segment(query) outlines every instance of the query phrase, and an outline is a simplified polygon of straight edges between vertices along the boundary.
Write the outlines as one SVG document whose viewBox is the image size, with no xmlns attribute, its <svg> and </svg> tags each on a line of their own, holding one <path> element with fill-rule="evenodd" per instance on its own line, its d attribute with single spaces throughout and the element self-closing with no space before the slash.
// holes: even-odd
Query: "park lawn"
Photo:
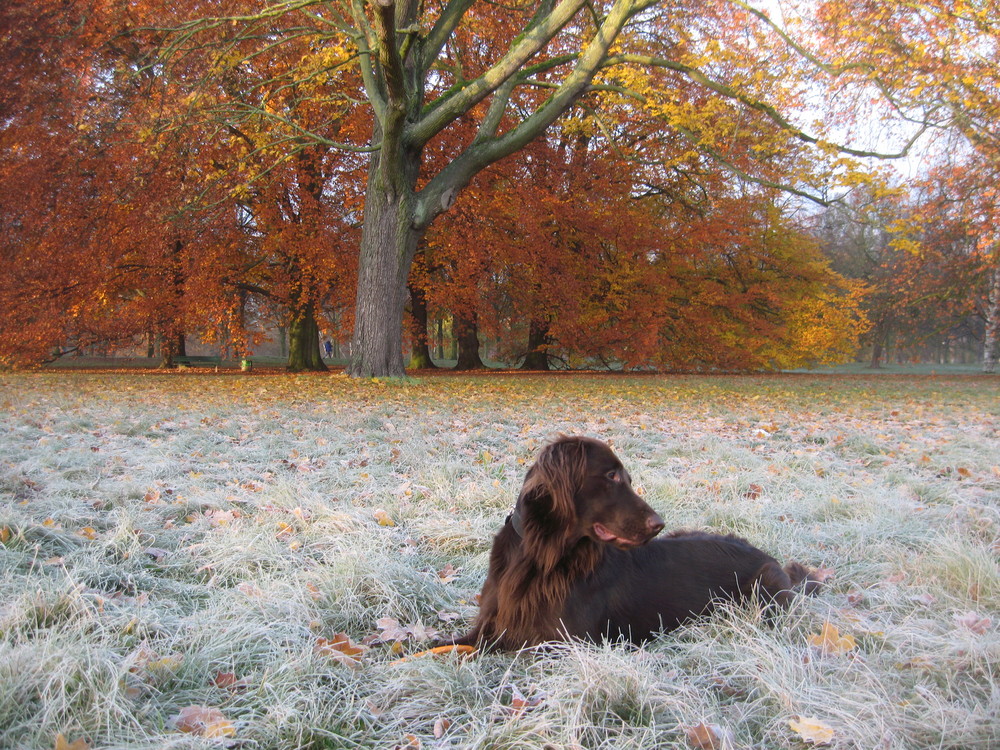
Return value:
<svg viewBox="0 0 1000 750">
<path fill-rule="evenodd" d="M 987 377 L 490 375 L 429 377 L 405 382 L 354 382 L 342 376 L 42 372 L 0 375 L 0 748 L 138 748 L 667 748 L 712 747 L 806 749 L 806 735 L 840 748 L 996 748 L 1000 742 L 1000 379 Z M 611 440 L 645 497 L 671 527 L 738 533 L 778 557 L 821 567 L 831 577 L 820 597 L 803 599 L 771 628 L 751 609 L 727 610 L 639 648 L 575 643 L 522 655 L 397 659 L 420 649 L 426 638 L 465 630 L 474 615 L 493 533 L 501 526 L 536 451 L 560 431 Z"/>
</svg>

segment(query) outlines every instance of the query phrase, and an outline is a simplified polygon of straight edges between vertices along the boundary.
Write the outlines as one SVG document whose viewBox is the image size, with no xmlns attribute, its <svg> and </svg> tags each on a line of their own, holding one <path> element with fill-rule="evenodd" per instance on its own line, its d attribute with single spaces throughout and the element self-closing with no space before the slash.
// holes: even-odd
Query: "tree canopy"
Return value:
<svg viewBox="0 0 1000 750">
<path fill-rule="evenodd" d="M 997 14 L 988 2 L 929 0 L 905 4 L 851 0 L 799 3 L 544 0 L 504 5 L 459 0 L 109 1 L 13 2 L 4 6 L 0 80 L 0 216 L 4 229 L 0 361 L 25 364 L 98 341 L 119 347 L 157 341 L 167 365 L 194 336 L 242 355 L 260 341 L 255 319 L 274 309 L 290 335 L 290 368 L 320 369 L 319 335 L 351 339 L 351 375 L 402 375 L 404 342 L 424 338 L 403 324 L 407 308 L 450 318 L 468 350 L 478 349 L 480 332 L 495 343 L 493 354 L 513 363 L 703 368 L 787 367 L 848 357 L 866 329 L 876 274 L 848 278 L 824 258 L 802 202 L 878 205 L 914 200 L 944 175 L 963 210 L 977 271 L 964 277 L 983 291 L 976 315 L 997 318 L 986 287 L 1000 265 L 994 228 L 997 151 Z M 954 138 L 964 158 L 928 177 L 927 189 L 891 190 L 878 159 L 901 157 L 938 132 Z M 918 224 L 933 199 L 887 228 L 898 250 L 926 260 L 943 246 Z"/>
</svg>

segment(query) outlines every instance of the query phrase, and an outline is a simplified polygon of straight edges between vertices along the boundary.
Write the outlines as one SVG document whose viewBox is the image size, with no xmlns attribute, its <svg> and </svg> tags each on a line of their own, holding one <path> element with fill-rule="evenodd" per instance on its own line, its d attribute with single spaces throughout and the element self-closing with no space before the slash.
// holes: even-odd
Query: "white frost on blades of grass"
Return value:
<svg viewBox="0 0 1000 750">
<path fill-rule="evenodd" d="M 190 746 L 202 741 L 174 732 L 168 719 L 189 705 L 219 706 L 244 739 L 269 747 L 393 747 L 412 734 L 427 747 L 642 747 L 685 743 L 682 728 L 704 722 L 729 729 L 741 744 L 799 748 L 787 719 L 813 715 L 833 727 L 840 746 L 989 748 L 998 742 L 997 549 L 997 386 L 980 382 L 881 381 L 688 378 L 434 379 L 406 386 L 361 384 L 335 379 L 93 376 L 3 376 L 0 397 L 5 419 L 0 436 L 0 531 L 0 583 L 9 597 L 0 612 L 0 686 L 0 746 L 52 748 L 56 734 L 91 737 L 100 747 Z M 837 572 L 821 598 L 803 601 L 770 628 L 745 609 L 725 612 L 636 650 L 576 643 L 527 657 L 485 656 L 468 662 L 420 660 L 393 667 L 388 648 L 369 650 L 357 672 L 315 653 L 316 639 L 346 631 L 355 641 L 376 633 L 381 616 L 451 632 L 463 628 L 486 569 L 489 546 L 537 449 L 559 430 L 611 439 L 648 498 L 671 525 L 740 533 L 777 556 L 825 565 Z M 857 640 L 850 654 L 818 657 L 806 642 L 827 621 Z M 242 683 L 238 690 L 216 687 L 214 677 L 231 671 Z M 384 508 L 397 525 L 380 527 L 371 514 Z M 436 573 L 449 563 L 458 571 L 446 579 Z"/>
</svg>

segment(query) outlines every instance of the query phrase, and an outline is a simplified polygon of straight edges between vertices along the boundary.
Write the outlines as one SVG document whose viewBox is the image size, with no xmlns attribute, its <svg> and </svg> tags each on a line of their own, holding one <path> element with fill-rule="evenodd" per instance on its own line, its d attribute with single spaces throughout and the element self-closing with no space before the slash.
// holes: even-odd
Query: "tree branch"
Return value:
<svg viewBox="0 0 1000 750">
<path fill-rule="evenodd" d="M 408 140 L 416 147 L 420 147 L 455 120 L 493 92 L 512 76 L 516 74 L 528 60 L 540 51 L 578 12 L 587 0 L 560 0 L 551 12 L 541 18 L 536 15 L 535 22 L 512 45 L 506 55 L 495 65 L 442 102 L 409 131 Z"/>
<path fill-rule="evenodd" d="M 752 109 L 761 113 L 781 128 L 799 140 L 813 145 L 828 144 L 840 153 L 862 158 L 899 159 L 907 157 L 912 147 L 931 126 L 928 122 L 923 122 L 917 133 L 910 138 L 900 152 L 890 153 L 857 149 L 841 145 L 829 143 L 820 138 L 807 133 L 793 124 L 771 105 L 749 96 L 728 85 L 712 79 L 699 69 L 673 60 L 644 55 L 622 54 L 608 58 L 603 67 L 611 67 L 623 64 L 633 64 L 667 69 L 682 73 L 696 83 L 726 98 L 737 101 Z"/>
</svg>

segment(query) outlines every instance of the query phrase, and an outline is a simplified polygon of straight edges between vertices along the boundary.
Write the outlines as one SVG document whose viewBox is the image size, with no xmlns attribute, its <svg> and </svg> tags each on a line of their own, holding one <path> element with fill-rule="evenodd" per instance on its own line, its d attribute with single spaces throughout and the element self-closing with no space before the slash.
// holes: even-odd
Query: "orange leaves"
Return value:
<svg viewBox="0 0 1000 750">
<path fill-rule="evenodd" d="M 80 738 L 70 742 L 61 732 L 56 736 L 53 750 L 91 750 L 91 745 L 86 739 Z"/>
<path fill-rule="evenodd" d="M 474 655 L 477 651 L 476 647 L 465 645 L 444 645 L 411 654 L 407 656 L 392 662 L 393 666 L 417 659 L 432 656 L 459 655 L 464 657 Z"/>
<path fill-rule="evenodd" d="M 178 731 L 210 738 L 219 738 L 232 737 L 237 733 L 235 727 L 220 709 L 205 706 L 193 705 L 183 709 L 170 719 Z"/>
<path fill-rule="evenodd" d="M 693 726 L 682 726 L 688 745 L 696 750 L 732 750 L 736 747 L 735 736 L 731 730 L 716 724 L 709 724 L 702 722 Z"/>
<path fill-rule="evenodd" d="M 328 658 L 355 670 L 360 669 L 362 656 L 367 652 L 368 647 L 353 642 L 347 634 L 340 632 L 329 639 L 322 637 L 316 639 L 313 650 L 316 655 Z"/>
</svg>

